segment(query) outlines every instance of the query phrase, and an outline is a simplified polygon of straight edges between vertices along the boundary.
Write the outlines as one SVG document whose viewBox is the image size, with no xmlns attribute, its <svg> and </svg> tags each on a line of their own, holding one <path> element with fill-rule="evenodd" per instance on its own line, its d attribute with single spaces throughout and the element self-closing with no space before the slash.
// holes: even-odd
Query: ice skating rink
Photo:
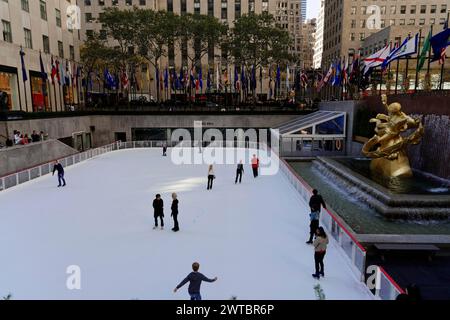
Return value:
<svg viewBox="0 0 450 320">
<path fill-rule="evenodd" d="M 216 178 L 213 191 L 206 191 L 207 165 L 173 165 L 170 156 L 162 158 L 160 149 L 135 149 L 115 151 L 81 163 L 66 169 L 67 188 L 57 188 L 57 177 L 48 175 L 0 193 L 0 297 L 11 293 L 13 299 L 188 299 L 187 285 L 174 294 L 173 289 L 191 270 L 191 262 L 200 261 L 200 270 L 208 277 L 219 277 L 216 283 L 202 283 L 202 295 L 204 299 L 230 299 L 233 295 L 239 299 L 316 299 L 314 286 L 320 282 L 327 299 L 372 299 L 371 295 L 356 278 L 332 238 L 325 260 L 325 278 L 318 281 L 311 276 L 314 270 L 313 249 L 305 243 L 309 229 L 307 205 L 298 197 L 281 172 L 274 176 L 264 176 L 254 179 L 250 167 L 246 165 L 242 184 L 234 185 L 235 165 L 215 165 Z M 161 193 L 165 206 L 166 230 L 153 230 L 153 215 L 152 202 L 156 193 Z M 67 268 L 72 264 L 81 268 L 81 290 L 67 290 Z M 180 232 L 173 234 L 170 208 L 172 192 L 178 192 Z"/>
</svg>

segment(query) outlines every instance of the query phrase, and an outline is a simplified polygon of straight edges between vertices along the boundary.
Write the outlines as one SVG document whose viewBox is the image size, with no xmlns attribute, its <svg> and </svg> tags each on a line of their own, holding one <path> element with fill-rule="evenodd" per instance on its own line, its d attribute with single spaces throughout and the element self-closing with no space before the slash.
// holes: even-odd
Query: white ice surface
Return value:
<svg viewBox="0 0 450 320">
<path fill-rule="evenodd" d="M 160 150 L 137 149 L 112 152 L 65 169 L 68 187 L 56 188 L 58 178 L 48 175 L 0 193 L 0 297 L 12 292 L 13 299 L 187 299 L 187 285 L 175 294 L 171 291 L 190 271 L 192 261 L 201 262 L 200 271 L 209 277 L 220 277 L 216 283 L 202 283 L 203 299 L 230 299 L 233 295 L 240 299 L 315 299 L 314 287 L 319 281 L 327 299 L 371 299 L 371 295 L 355 277 L 337 245 L 332 239 L 325 259 L 326 278 L 316 281 L 312 277 L 314 266 L 312 247 L 305 244 L 309 227 L 307 207 L 281 173 L 275 176 L 252 177 L 250 168 L 246 166 L 242 185 L 234 185 L 235 165 L 217 165 L 214 170 L 217 177 L 212 191 L 206 191 L 206 165 L 173 165 L 169 157 L 162 157 Z M 153 230 L 153 212 L 151 206 L 155 193 L 161 193 L 165 204 L 166 230 Z M 174 191 L 178 192 L 180 203 L 180 232 L 173 234 L 170 213 L 170 194 Z M 67 290 L 66 285 L 68 265 L 78 265 L 81 269 L 81 290 Z"/>
</svg>

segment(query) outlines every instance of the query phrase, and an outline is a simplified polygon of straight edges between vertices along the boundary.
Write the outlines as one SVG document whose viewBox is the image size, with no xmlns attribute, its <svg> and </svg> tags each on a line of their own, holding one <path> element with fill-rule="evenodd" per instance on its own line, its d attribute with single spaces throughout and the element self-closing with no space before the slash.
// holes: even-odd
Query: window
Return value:
<svg viewBox="0 0 450 320">
<path fill-rule="evenodd" d="M 45 35 L 43 35 L 43 49 L 44 53 L 45 53 L 49 54 L 50 52 L 50 48 L 49 37 Z"/>
<path fill-rule="evenodd" d="M 173 12 L 173 0 L 167 0 L 167 11 L 169 12 Z"/>
<path fill-rule="evenodd" d="M 86 29 L 86 35 L 88 39 L 89 39 L 93 38 L 94 32 L 93 34 L 93 30 L 88 29 L 87 31 Z"/>
<path fill-rule="evenodd" d="M 86 13 L 85 15 L 85 19 L 86 23 L 88 23 L 92 22 L 92 13 Z"/>
<path fill-rule="evenodd" d="M 70 58 L 71 60 L 75 60 L 75 53 L 74 46 L 70 45 L 69 48 Z"/>
<path fill-rule="evenodd" d="M 255 11 L 255 0 L 249 0 L 248 7 L 249 14 L 250 13 L 254 13 Z M 286 6 L 287 8 L 287 3 Z"/>
<path fill-rule="evenodd" d="M 7 42 L 12 43 L 12 37 L 11 26 L 10 22 L 2 20 L 3 30 L 3 41 Z"/>
<path fill-rule="evenodd" d="M 415 25 L 415 19 L 409 19 L 408 25 Z"/>
<path fill-rule="evenodd" d="M 42 0 L 40 0 L 40 11 L 41 19 L 45 20 L 46 22 L 47 20 L 47 15 L 46 2 Z"/>
<path fill-rule="evenodd" d="M 421 5 L 420 12 L 422 14 L 426 14 L 427 5 Z"/>
<path fill-rule="evenodd" d="M 105 0 L 98 0 L 98 5 L 101 6 L 105 6 Z"/>
<path fill-rule="evenodd" d="M 85 7 L 86 6 L 91 6 L 91 0 L 84 0 Z"/>
<path fill-rule="evenodd" d="M 125 3 L 127 6 L 132 6 L 132 0 L 126 0 Z"/>
<path fill-rule="evenodd" d="M 185 0 L 181 0 L 181 13 L 184 14 L 187 12 L 187 1 Z"/>
<path fill-rule="evenodd" d="M 440 12 L 442 13 L 446 13 L 447 11 L 447 5 L 443 4 L 442 6 L 441 4 L 441 8 Z"/>
<path fill-rule="evenodd" d="M 227 0 L 222 0 L 221 3 L 221 18 L 223 19 L 227 19 Z"/>
<path fill-rule="evenodd" d="M 200 14 L 200 0 L 194 0 L 194 14 Z"/>
<path fill-rule="evenodd" d="M 60 41 L 58 41 L 58 53 L 59 57 L 64 58 L 64 52 L 63 43 Z"/>
<path fill-rule="evenodd" d="M 416 5 L 412 5 L 410 9 L 410 14 L 415 14 L 416 12 Z"/>
<path fill-rule="evenodd" d="M 400 19 L 399 25 L 402 26 L 406 25 L 405 24 L 405 19 Z"/>
<path fill-rule="evenodd" d="M 431 8 L 430 13 L 434 14 L 435 12 L 436 14 L 437 6 L 438 5 L 431 5 Z"/>
<path fill-rule="evenodd" d="M 401 14 L 406 14 L 406 5 L 402 5 L 400 11 Z"/>
<path fill-rule="evenodd" d="M 146 6 L 146 0 L 139 0 L 139 5 L 142 6 Z"/>
<path fill-rule="evenodd" d="M 396 8 L 398 8 L 394 5 L 392 5 L 390 11 L 391 14 L 396 14 Z"/>
<path fill-rule="evenodd" d="M 29 12 L 29 1 L 27 0 L 21 0 L 21 6 L 22 10 L 27 11 L 25 12 Z"/>
<path fill-rule="evenodd" d="M 56 23 L 57 27 L 61 27 L 62 26 L 61 19 L 61 11 L 59 9 L 55 9 L 56 21 Z"/>
<path fill-rule="evenodd" d="M 208 15 L 213 16 L 214 16 L 214 0 L 208 0 Z"/>
<path fill-rule="evenodd" d="M 32 43 L 32 34 L 30 29 L 24 28 L 25 43 L 25 47 L 28 48 L 32 49 L 33 48 Z"/>
<path fill-rule="evenodd" d="M 356 28 L 356 20 L 351 20 L 351 28 Z"/>
<path fill-rule="evenodd" d="M 237 18 L 241 16 L 241 0 L 235 0 L 235 18 Z"/>
<path fill-rule="evenodd" d="M 419 25 L 423 26 L 424 24 L 425 26 L 425 19 L 423 18 L 422 17 L 419 21 Z"/>
</svg>

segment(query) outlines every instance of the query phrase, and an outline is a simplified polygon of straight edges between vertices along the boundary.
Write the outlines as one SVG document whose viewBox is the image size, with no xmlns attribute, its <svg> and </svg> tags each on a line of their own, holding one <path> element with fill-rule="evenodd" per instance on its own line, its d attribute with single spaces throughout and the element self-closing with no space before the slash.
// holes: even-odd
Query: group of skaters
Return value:
<svg viewBox="0 0 450 320">
<path fill-rule="evenodd" d="M 212 164 L 208 166 L 207 185 L 207 190 L 211 190 L 213 186 L 213 182 L 216 178 L 213 165 Z M 235 183 L 236 185 L 239 181 L 240 185 L 242 183 L 242 179 L 244 172 L 244 167 L 242 159 L 238 164 L 236 170 Z M 251 161 L 251 165 L 254 178 L 257 178 L 259 174 L 259 158 L 254 154 Z"/>
<path fill-rule="evenodd" d="M 153 202 L 154 214 L 154 218 L 155 224 L 153 229 L 158 229 L 158 218 L 160 222 L 160 227 L 162 231 L 164 228 L 164 202 L 160 194 L 157 194 Z M 171 231 L 177 232 L 179 231 L 178 214 L 179 214 L 178 207 L 179 201 L 176 193 L 172 193 L 171 216 L 173 218 L 174 226 Z"/>
</svg>

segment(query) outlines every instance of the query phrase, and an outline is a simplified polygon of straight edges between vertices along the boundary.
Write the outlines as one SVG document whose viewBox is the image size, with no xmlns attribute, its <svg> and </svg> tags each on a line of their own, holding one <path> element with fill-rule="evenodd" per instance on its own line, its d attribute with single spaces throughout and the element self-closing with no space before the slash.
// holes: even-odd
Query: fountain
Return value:
<svg viewBox="0 0 450 320">
<path fill-rule="evenodd" d="M 401 219 L 427 220 L 432 219 L 450 219 L 450 182 L 418 171 L 411 168 L 407 153 L 407 146 L 419 144 L 424 133 L 424 128 L 420 119 L 409 116 L 402 112 L 402 106 L 398 103 L 388 104 L 385 94 L 382 98 L 383 104 L 387 110 L 388 114 L 379 114 L 369 121 L 376 124 L 375 135 L 362 147 L 362 153 L 368 158 L 352 158 L 344 157 L 330 158 L 320 157 L 313 162 L 313 167 L 323 176 L 347 190 L 351 190 L 352 196 L 365 202 L 379 213 L 388 218 Z"/>
</svg>

